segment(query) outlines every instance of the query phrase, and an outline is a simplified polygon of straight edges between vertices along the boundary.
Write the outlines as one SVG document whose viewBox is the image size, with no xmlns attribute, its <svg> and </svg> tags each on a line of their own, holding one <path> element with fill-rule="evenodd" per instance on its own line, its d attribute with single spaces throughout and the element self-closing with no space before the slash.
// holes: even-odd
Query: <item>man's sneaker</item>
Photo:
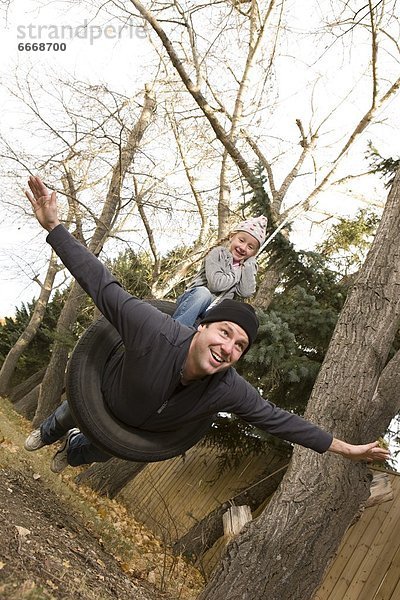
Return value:
<svg viewBox="0 0 400 600">
<path fill-rule="evenodd" d="M 45 444 L 41 437 L 41 433 L 40 429 L 35 429 L 37 430 L 32 431 L 26 439 L 24 443 L 24 448 L 28 451 L 35 451 L 41 448 L 46 445 Z"/>
<path fill-rule="evenodd" d="M 53 457 L 50 468 L 52 472 L 56 473 L 60 473 L 68 466 L 67 455 L 68 450 L 70 446 L 71 441 L 76 435 L 80 434 L 80 430 L 76 428 L 69 430 L 60 448 Z"/>
</svg>

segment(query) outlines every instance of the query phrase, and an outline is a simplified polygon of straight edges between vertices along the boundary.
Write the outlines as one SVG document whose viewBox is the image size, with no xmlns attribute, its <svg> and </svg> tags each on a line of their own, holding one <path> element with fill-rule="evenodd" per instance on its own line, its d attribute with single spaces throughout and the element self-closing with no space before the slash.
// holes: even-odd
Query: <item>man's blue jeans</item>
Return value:
<svg viewBox="0 0 400 600">
<path fill-rule="evenodd" d="M 47 445 L 54 443 L 60 439 L 71 429 L 76 427 L 76 423 L 69 409 L 68 403 L 65 401 L 41 424 L 40 428 L 42 441 Z M 85 464 L 90 464 L 94 462 L 105 462 L 112 457 L 96 447 L 84 434 L 80 434 L 72 437 L 70 445 L 67 452 L 67 460 L 69 465 L 73 466 L 77 466 Z"/>
<path fill-rule="evenodd" d="M 189 326 L 194 326 L 198 318 L 203 316 L 206 310 L 213 300 L 213 296 L 206 286 L 200 286 L 199 287 L 195 287 L 184 292 L 177 300 L 177 307 L 173 315 L 173 318 L 183 324 Z"/>
</svg>

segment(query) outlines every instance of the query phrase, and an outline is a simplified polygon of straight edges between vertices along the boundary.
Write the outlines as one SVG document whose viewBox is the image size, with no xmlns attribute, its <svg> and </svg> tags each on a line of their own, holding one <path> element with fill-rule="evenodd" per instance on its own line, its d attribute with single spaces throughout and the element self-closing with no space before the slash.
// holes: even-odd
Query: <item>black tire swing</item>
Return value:
<svg viewBox="0 0 400 600">
<path fill-rule="evenodd" d="M 157 462 L 181 455 L 198 442 L 210 428 L 214 419 L 210 417 L 194 423 L 187 424 L 172 432 L 151 432 L 128 426 L 117 419 L 109 410 L 104 401 L 101 390 L 101 375 L 111 355 L 123 347 L 122 341 L 117 331 L 105 318 L 101 317 L 89 326 L 76 345 L 69 362 L 66 380 L 66 392 L 70 410 L 80 430 L 100 449 L 114 456 L 131 461 L 144 462 Z M 162 312 L 172 315 L 175 309 L 175 303 L 164 301 L 148 301 Z"/>
</svg>

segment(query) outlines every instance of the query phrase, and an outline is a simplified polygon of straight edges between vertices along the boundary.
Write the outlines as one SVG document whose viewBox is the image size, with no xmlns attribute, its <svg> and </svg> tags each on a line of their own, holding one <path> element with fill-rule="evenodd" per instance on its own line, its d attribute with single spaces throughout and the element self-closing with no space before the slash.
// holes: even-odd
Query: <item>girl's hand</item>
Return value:
<svg viewBox="0 0 400 600">
<path fill-rule="evenodd" d="M 50 231 L 60 224 L 58 217 L 57 205 L 55 192 L 50 192 L 39 177 L 30 176 L 28 183 L 31 192 L 27 191 L 25 193 L 32 206 L 34 212 L 37 219 L 44 229 Z"/>
</svg>

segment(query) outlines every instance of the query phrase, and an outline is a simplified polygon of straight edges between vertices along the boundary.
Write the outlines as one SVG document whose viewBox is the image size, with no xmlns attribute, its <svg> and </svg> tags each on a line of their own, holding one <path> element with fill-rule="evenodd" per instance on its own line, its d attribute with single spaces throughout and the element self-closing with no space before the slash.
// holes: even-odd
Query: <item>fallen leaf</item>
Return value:
<svg viewBox="0 0 400 600">
<path fill-rule="evenodd" d="M 147 576 L 147 578 L 148 582 L 154 585 L 155 583 L 156 585 L 156 573 L 154 571 L 150 571 Z"/>
<path fill-rule="evenodd" d="M 25 537 L 31 533 L 30 530 L 27 529 L 23 527 L 19 526 L 15 526 L 17 530 L 20 537 Z"/>
<path fill-rule="evenodd" d="M 20 451 L 20 447 L 16 445 L 11 441 L 9 440 L 3 439 L 3 440 L 1 443 L 2 446 L 10 452 L 12 453 L 16 453 Z"/>
<path fill-rule="evenodd" d="M 34 591 L 36 587 L 35 582 L 29 579 L 22 583 L 22 584 L 18 591 L 21 595 L 21 597 L 24 596 L 26 597 L 27 594 L 31 595 L 30 592 Z"/>
<path fill-rule="evenodd" d="M 131 569 L 131 567 L 128 563 L 124 562 L 121 563 L 121 568 L 124 573 L 129 573 Z"/>
</svg>

